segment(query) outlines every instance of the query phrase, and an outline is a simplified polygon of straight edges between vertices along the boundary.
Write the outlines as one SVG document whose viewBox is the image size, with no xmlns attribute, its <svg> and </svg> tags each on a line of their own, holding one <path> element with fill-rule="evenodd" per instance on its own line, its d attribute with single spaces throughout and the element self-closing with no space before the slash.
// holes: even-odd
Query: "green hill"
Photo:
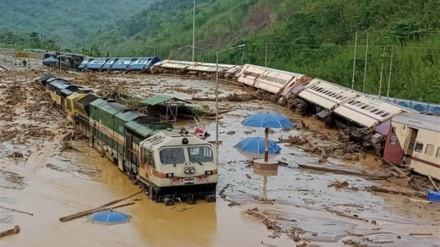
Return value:
<svg viewBox="0 0 440 247">
<path fill-rule="evenodd" d="M 7 30 L 13 32 L 35 32 L 44 35 L 61 43 L 65 46 L 82 46 L 84 40 L 91 32 L 95 32 L 98 28 L 103 27 L 114 21 L 121 19 L 130 17 L 134 13 L 146 8 L 153 0 L 94 0 L 90 1 L 86 0 L 78 0 L 74 1 L 64 0 L 21 0 L 19 1 L 2 1 L 1 5 L 0 26 L 0 30 Z"/>
<path fill-rule="evenodd" d="M 244 62 L 252 63 L 315 76 L 351 87 L 353 70 L 353 60 L 356 32 L 357 36 L 354 88 L 363 91 L 367 33 L 369 38 L 368 57 L 365 79 L 365 92 L 386 95 L 388 82 L 390 82 L 390 96 L 429 101 L 440 102 L 440 16 L 440 5 L 438 0 L 415 1 L 410 0 L 219 0 L 196 0 L 196 47 L 208 49 L 223 49 L 242 43 L 246 44 Z M 157 2 L 123 22 L 119 22 L 99 31 L 90 41 L 111 55 L 132 55 L 136 56 L 155 55 L 166 58 L 191 60 L 192 26 L 192 0 L 167 0 Z M 241 63 L 242 50 L 234 49 L 220 54 L 220 61 L 227 63 Z M 196 60 L 214 61 L 213 53 L 198 49 Z"/>
</svg>

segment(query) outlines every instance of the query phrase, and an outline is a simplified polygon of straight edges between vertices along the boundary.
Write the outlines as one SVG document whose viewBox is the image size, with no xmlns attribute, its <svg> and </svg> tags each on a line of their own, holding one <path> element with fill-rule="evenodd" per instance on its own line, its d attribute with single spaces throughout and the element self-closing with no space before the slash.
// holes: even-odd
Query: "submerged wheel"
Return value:
<svg viewBox="0 0 440 247">
<path fill-rule="evenodd" d="M 154 200 L 155 196 L 154 191 L 154 189 L 152 185 L 150 185 L 149 187 L 148 185 L 149 198 L 152 200 Z"/>
<path fill-rule="evenodd" d="M 160 202 L 160 198 L 156 195 L 156 190 L 157 190 L 155 186 L 151 185 L 149 185 L 149 198 L 155 202 L 155 203 L 159 203 Z"/>
</svg>

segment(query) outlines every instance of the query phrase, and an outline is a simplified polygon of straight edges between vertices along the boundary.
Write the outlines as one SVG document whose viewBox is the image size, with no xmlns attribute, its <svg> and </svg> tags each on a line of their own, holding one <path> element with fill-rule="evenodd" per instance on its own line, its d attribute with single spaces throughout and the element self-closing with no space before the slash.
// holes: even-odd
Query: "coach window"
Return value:
<svg viewBox="0 0 440 247">
<path fill-rule="evenodd" d="M 423 146 L 424 144 L 420 142 L 416 142 L 414 149 L 415 152 L 417 152 L 421 153 L 423 149 Z"/>
<path fill-rule="evenodd" d="M 390 139 L 390 143 L 391 145 L 395 145 L 396 144 L 398 139 L 396 135 L 392 135 Z"/>
<path fill-rule="evenodd" d="M 430 144 L 427 144 L 425 152 L 426 155 L 431 156 L 433 155 L 434 151 L 434 145 Z"/>
<path fill-rule="evenodd" d="M 185 159 L 184 152 L 183 148 L 165 148 L 160 151 L 160 159 L 161 163 L 165 165 L 168 164 L 181 164 L 185 162 Z"/>
</svg>

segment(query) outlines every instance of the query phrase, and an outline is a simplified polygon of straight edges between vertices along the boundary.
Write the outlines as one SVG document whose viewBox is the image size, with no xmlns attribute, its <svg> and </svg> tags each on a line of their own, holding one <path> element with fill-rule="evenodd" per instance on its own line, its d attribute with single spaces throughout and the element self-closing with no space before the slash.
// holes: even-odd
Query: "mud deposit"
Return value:
<svg viewBox="0 0 440 247">
<path fill-rule="evenodd" d="M 136 204 L 119 210 L 133 216 L 129 224 L 107 226 L 92 223 L 85 217 L 64 223 L 57 221 L 60 217 L 95 207 L 136 192 L 138 188 L 110 162 L 93 149 L 83 140 L 65 141 L 74 129 L 32 81 L 44 71 L 3 71 L 0 75 L 0 158 L 0 206 L 31 212 L 33 216 L 0 208 L 0 231 L 20 226 L 20 234 L 1 238 L 1 246 L 237 246 L 437 246 L 440 241 L 440 205 L 422 203 L 405 196 L 371 192 L 369 188 L 374 185 L 400 186 L 409 186 L 400 178 L 395 178 L 373 155 L 351 152 L 358 158 L 344 157 L 344 148 L 330 155 L 315 151 L 340 143 L 336 131 L 325 128 L 322 123 L 312 118 L 303 119 L 280 106 L 256 99 L 245 102 L 220 101 L 220 108 L 229 112 L 220 115 L 219 132 L 220 174 L 217 203 L 209 204 L 201 201 L 194 205 L 181 204 L 171 207 L 153 203 L 143 194 L 127 200 Z M 62 74 L 58 76 L 110 91 L 118 87 L 140 97 L 146 97 L 154 93 L 172 94 L 183 99 L 202 98 L 213 98 L 215 85 L 212 81 L 168 76 L 109 74 Z M 270 139 L 281 142 L 281 154 L 269 157 L 283 162 L 276 172 L 264 172 L 253 169 L 252 160 L 258 156 L 237 151 L 233 146 L 246 136 L 264 136 L 263 129 L 244 127 L 239 122 L 250 113 L 271 111 L 283 113 L 298 125 L 292 129 L 273 129 L 270 134 Z M 300 169 L 298 163 L 367 173 L 387 179 L 376 180 L 366 177 Z M 221 83 L 219 97 L 226 97 L 231 94 L 254 94 L 238 86 Z M 198 124 L 204 126 L 211 135 L 208 140 L 215 141 L 215 124 L 214 120 L 200 119 Z M 215 102 L 207 100 L 194 102 L 214 112 Z M 197 125 L 194 120 L 178 121 L 177 126 L 193 127 Z"/>
</svg>

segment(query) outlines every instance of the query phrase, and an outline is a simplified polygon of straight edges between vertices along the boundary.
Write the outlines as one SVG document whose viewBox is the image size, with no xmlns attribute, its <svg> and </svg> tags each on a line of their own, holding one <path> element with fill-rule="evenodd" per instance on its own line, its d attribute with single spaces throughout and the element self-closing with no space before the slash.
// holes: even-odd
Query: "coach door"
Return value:
<svg viewBox="0 0 440 247">
<path fill-rule="evenodd" d="M 410 161 L 413 154 L 417 137 L 418 131 L 418 129 L 410 128 L 409 127 L 409 132 L 405 142 L 404 154 L 405 156 L 405 163 L 409 164 Z"/>
</svg>

